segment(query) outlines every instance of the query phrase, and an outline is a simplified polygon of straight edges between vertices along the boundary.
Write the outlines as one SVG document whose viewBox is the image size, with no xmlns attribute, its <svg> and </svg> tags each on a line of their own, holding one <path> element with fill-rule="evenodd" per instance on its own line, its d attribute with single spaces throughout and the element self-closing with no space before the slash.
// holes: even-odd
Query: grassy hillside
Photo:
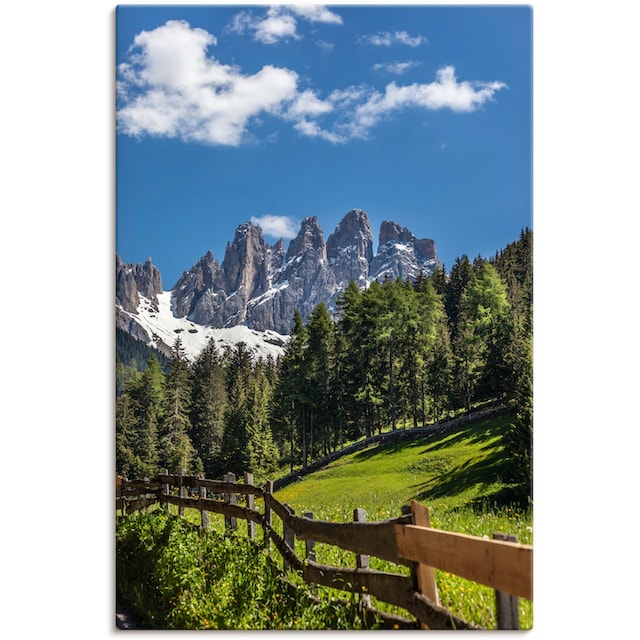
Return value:
<svg viewBox="0 0 640 640">
<path fill-rule="evenodd" d="M 479 536 L 491 536 L 493 532 L 513 533 L 521 543 L 533 545 L 532 506 L 514 503 L 512 489 L 502 480 L 510 462 L 499 440 L 513 418 L 507 415 L 470 423 L 447 433 L 415 441 L 382 446 L 348 456 L 309 476 L 276 492 L 277 499 L 288 504 L 300 515 L 303 511 L 312 511 L 315 518 L 337 522 L 352 520 L 354 508 L 364 507 L 370 521 L 400 516 L 401 507 L 414 499 L 430 507 L 432 527 Z M 490 628 L 495 626 L 494 594 L 492 590 L 438 571 L 436 576 L 442 604 L 469 621 Z M 331 564 L 353 566 L 354 557 L 319 545 L 317 561 Z M 521 628 L 532 628 L 532 603 L 521 600 Z M 372 559 L 371 568 L 389 569 L 383 562 Z"/>
</svg>

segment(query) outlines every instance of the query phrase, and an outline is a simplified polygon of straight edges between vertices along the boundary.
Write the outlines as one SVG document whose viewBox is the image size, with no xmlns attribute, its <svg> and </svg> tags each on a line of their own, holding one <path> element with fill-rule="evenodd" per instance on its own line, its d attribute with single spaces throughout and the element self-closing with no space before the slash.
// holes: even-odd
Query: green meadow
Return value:
<svg viewBox="0 0 640 640">
<path fill-rule="evenodd" d="M 510 461 L 501 444 L 501 438 L 512 419 L 509 415 L 470 423 L 447 433 L 418 440 L 373 448 L 341 458 L 323 469 L 276 492 L 276 497 L 293 508 L 297 515 L 311 511 L 316 519 L 344 522 L 352 521 L 354 508 L 365 508 L 368 521 L 382 520 L 399 516 L 403 506 L 415 499 L 429 508 L 432 527 L 477 536 L 491 537 L 494 532 L 513 534 L 520 543 L 533 545 L 532 505 L 519 502 L 511 486 L 504 481 Z M 495 594 L 490 589 L 437 570 L 436 575 L 441 604 L 470 622 L 489 628 L 495 628 Z M 317 560 L 322 563 L 355 567 L 355 555 L 323 545 L 317 545 Z M 522 629 L 532 628 L 533 613 L 531 601 L 520 600 L 520 625 Z M 403 568 L 371 558 L 371 568 L 403 572 Z M 382 610 L 391 610 L 382 603 L 377 603 Z"/>
</svg>

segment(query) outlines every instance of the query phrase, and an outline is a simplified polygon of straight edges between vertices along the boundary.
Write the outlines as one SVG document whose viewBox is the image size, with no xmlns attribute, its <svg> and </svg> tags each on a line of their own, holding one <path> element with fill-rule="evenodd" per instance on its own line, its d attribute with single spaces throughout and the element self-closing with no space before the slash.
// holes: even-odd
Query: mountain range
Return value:
<svg viewBox="0 0 640 640">
<path fill-rule="evenodd" d="M 316 215 L 303 219 L 298 235 L 286 247 L 283 238 L 271 246 L 265 242 L 261 227 L 250 222 L 239 225 L 232 242 L 227 243 L 223 260 L 220 264 L 209 251 L 187 270 L 169 290 L 164 289 L 160 272 L 149 259 L 143 264 L 126 264 L 116 255 L 116 327 L 167 354 L 179 334 L 188 357 L 195 357 L 211 337 L 222 347 L 232 346 L 241 340 L 257 355 L 281 354 L 291 329 L 295 308 L 306 319 L 321 301 L 334 313 L 337 297 L 352 279 L 363 289 L 373 282 L 390 278 L 415 279 L 419 274 L 430 275 L 440 264 L 433 239 L 417 239 L 409 230 L 392 221 L 381 223 L 377 253 L 373 253 L 373 236 L 368 215 L 362 209 L 353 209 L 346 214 L 326 241 Z"/>
</svg>

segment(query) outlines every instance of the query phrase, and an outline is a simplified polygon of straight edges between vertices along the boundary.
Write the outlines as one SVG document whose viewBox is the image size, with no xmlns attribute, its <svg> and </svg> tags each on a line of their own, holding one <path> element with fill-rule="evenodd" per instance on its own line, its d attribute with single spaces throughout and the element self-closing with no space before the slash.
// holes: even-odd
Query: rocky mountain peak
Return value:
<svg viewBox="0 0 640 640">
<path fill-rule="evenodd" d="M 221 267 L 222 273 L 221 287 L 228 295 L 241 289 L 249 296 L 260 293 L 264 290 L 267 280 L 267 269 L 264 263 L 264 257 L 267 249 L 263 236 L 261 228 L 250 222 L 238 225 L 233 243 L 227 244 L 224 258 Z"/>
<path fill-rule="evenodd" d="M 414 235 L 406 227 L 402 227 L 396 222 L 384 220 L 381 224 L 379 236 L 379 247 L 389 242 L 397 242 L 407 244 L 413 243 L 416 239 Z"/>
<path fill-rule="evenodd" d="M 415 279 L 422 272 L 426 274 L 432 273 L 438 263 L 434 241 L 430 239 L 417 239 L 410 230 L 392 221 L 385 221 L 381 223 L 378 251 L 370 266 L 370 279 L 381 281 L 387 278 Z"/>
<path fill-rule="evenodd" d="M 325 249 L 324 236 L 323 232 L 319 225 L 317 216 L 309 216 L 302 221 L 300 230 L 298 234 L 290 243 L 286 256 L 287 261 L 292 259 L 310 249 L 324 253 Z"/>
<path fill-rule="evenodd" d="M 139 294 L 157 303 L 156 296 L 164 291 L 160 272 L 152 263 L 149 257 L 145 263 L 125 264 L 120 257 L 116 254 L 116 303 L 126 310 L 134 312 L 139 303 Z"/>
<path fill-rule="evenodd" d="M 373 239 L 370 222 L 367 213 L 360 209 L 353 209 L 345 215 L 327 241 L 327 257 L 330 266 L 334 271 L 336 279 L 340 287 L 345 286 L 352 278 L 362 287 L 367 281 L 369 270 L 369 265 L 373 258 Z"/>
<path fill-rule="evenodd" d="M 275 331 L 281 334 L 289 334 L 295 308 L 306 320 L 317 304 L 323 301 L 331 311 L 337 297 L 352 278 L 362 288 L 374 280 L 389 278 L 415 278 L 422 272 L 428 275 L 437 267 L 438 261 L 433 240 L 416 238 L 409 230 L 392 221 L 384 221 L 380 228 L 378 252 L 374 257 L 371 225 L 367 212 L 354 208 L 346 213 L 326 242 L 317 217 L 312 215 L 302 221 L 299 232 L 286 249 L 283 238 L 271 246 L 265 242 L 261 227 L 248 221 L 238 226 L 232 242 L 227 242 L 223 263 L 218 263 L 210 250 L 182 275 L 171 291 L 171 310 L 176 318 L 184 318 L 193 324 L 191 331 L 197 331 L 199 326 L 219 329 L 243 325 L 254 331 Z M 143 330 L 136 318 L 143 296 L 151 302 L 145 308 L 147 313 L 162 290 L 160 275 L 149 259 L 144 265 L 126 265 L 116 256 L 116 299 L 119 314 L 118 325 L 137 337 Z"/>
</svg>

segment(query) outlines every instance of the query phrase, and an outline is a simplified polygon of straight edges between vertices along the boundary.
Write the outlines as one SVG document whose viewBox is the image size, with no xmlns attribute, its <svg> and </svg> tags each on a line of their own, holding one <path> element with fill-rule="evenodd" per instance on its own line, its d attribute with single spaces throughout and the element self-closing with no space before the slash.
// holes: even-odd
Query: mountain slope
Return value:
<svg viewBox="0 0 640 640">
<path fill-rule="evenodd" d="M 189 354 L 195 354 L 211 336 L 223 346 L 243 340 L 259 355 L 276 355 L 282 352 L 296 308 L 305 320 L 321 301 L 332 311 L 341 292 L 352 279 L 362 288 L 388 277 L 414 279 L 421 273 L 428 275 L 439 266 L 434 240 L 419 240 L 409 230 L 386 220 L 380 229 L 380 246 L 377 255 L 373 255 L 373 237 L 368 215 L 360 209 L 353 209 L 346 214 L 325 243 L 324 234 L 315 215 L 302 220 L 299 232 L 286 249 L 282 238 L 272 246 L 265 242 L 260 226 L 247 222 L 237 228 L 233 241 L 227 244 L 223 261 L 219 263 L 209 251 L 184 273 L 169 291 L 164 291 L 160 273 L 149 259 L 144 265 L 126 265 L 116 255 L 116 326 L 142 341 L 166 352 L 179 334 Z"/>
</svg>

